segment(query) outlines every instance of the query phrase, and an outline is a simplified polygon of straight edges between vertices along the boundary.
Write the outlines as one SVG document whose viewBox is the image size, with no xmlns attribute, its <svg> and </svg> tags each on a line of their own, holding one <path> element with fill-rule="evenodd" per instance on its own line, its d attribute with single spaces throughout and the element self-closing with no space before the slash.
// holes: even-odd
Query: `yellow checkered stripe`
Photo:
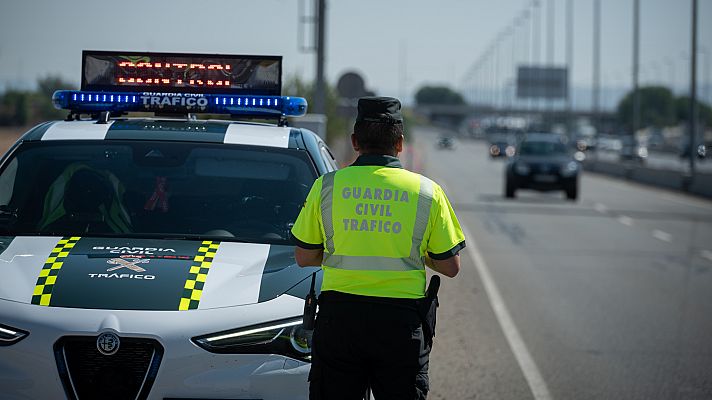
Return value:
<svg viewBox="0 0 712 400">
<path fill-rule="evenodd" d="M 46 261 L 38 277 L 32 297 L 31 303 L 43 306 L 49 306 L 53 289 L 57 279 L 58 274 L 66 258 L 69 254 L 71 250 L 82 237 L 63 237 L 57 244 Z"/>
<path fill-rule="evenodd" d="M 182 297 L 179 306 L 179 310 L 186 310 L 197 309 L 199 304 L 206 279 L 214 257 L 221 242 L 207 241 L 203 241 L 199 249 L 197 254 L 194 258 L 190 269 L 188 278 L 185 283 Z"/>
</svg>

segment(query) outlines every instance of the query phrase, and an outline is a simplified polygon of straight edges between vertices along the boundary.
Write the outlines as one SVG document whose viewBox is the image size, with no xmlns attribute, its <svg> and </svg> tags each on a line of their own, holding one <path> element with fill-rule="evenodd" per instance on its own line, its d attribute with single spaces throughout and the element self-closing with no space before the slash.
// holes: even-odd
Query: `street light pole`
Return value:
<svg viewBox="0 0 712 400">
<path fill-rule="evenodd" d="M 555 28 L 556 24 L 555 17 L 555 0 L 548 0 L 547 31 L 547 58 L 546 63 L 549 68 L 553 67 L 555 58 Z M 549 85 L 546 85 L 545 92 L 547 99 L 549 112 L 553 112 L 555 101 L 551 93 L 551 89 Z M 551 118 L 553 122 L 553 117 L 551 117 Z"/>
<path fill-rule="evenodd" d="M 697 62 L 697 10 L 698 4 L 697 0 L 692 0 L 691 49 L 690 97 L 689 110 L 689 133 L 690 137 L 689 144 L 689 159 L 690 181 L 695 174 L 695 156 L 696 148 L 697 114 L 697 70 L 696 66 Z"/>
<path fill-rule="evenodd" d="M 639 40 L 640 20 L 639 22 L 640 7 L 639 0 L 634 0 L 634 10 L 633 55 L 633 66 L 632 70 L 633 80 L 633 130 L 631 134 L 634 136 L 640 127 L 640 96 L 638 84 L 639 74 Z"/>
<path fill-rule="evenodd" d="M 539 1 L 535 0 L 533 2 L 533 61 L 534 65 L 539 64 L 540 60 L 541 46 L 540 35 L 541 31 L 540 22 L 540 18 Z"/>
<path fill-rule="evenodd" d="M 600 37 L 601 15 L 601 5 L 600 0 L 594 0 L 594 9 L 593 15 L 594 19 L 593 26 L 593 73 L 592 106 L 594 125 L 598 130 L 598 117 L 600 110 Z"/>
<path fill-rule="evenodd" d="M 573 126 L 572 122 L 573 94 L 572 86 L 573 68 L 573 38 L 574 34 L 573 29 L 573 0 L 568 0 L 567 5 L 567 43 L 566 49 L 567 59 L 567 123 L 569 135 L 569 138 L 572 138 L 572 130 Z"/>
<path fill-rule="evenodd" d="M 315 26 L 317 41 L 316 78 L 314 100 L 313 112 L 319 114 L 325 114 L 326 108 L 326 88 L 324 75 L 325 53 L 325 39 L 326 7 L 326 0 L 316 0 L 315 5 L 316 5 L 317 23 Z"/>
<path fill-rule="evenodd" d="M 516 54 L 517 44 L 517 31 L 519 24 L 519 16 L 514 21 L 510 31 L 511 35 L 511 64 L 512 78 L 512 82 L 516 82 L 516 67 L 517 63 L 516 60 L 517 52 Z M 515 106 L 515 101 L 514 86 L 511 85 L 512 89 L 509 93 L 509 108 L 514 110 Z"/>
<path fill-rule="evenodd" d="M 534 62 L 537 68 L 541 67 L 541 64 L 543 64 L 542 39 L 542 10 L 540 6 L 540 0 L 534 0 L 535 16 L 535 28 L 534 37 L 535 45 Z M 537 110 L 542 107 L 541 97 L 535 98 Z M 537 81 L 541 79 L 537 74 Z"/>
<path fill-rule="evenodd" d="M 555 0 L 548 0 L 548 6 L 547 29 L 547 63 L 549 67 L 553 66 L 555 57 L 555 37 L 554 33 L 555 27 Z"/>
<path fill-rule="evenodd" d="M 501 35 L 498 35 L 494 44 L 495 48 L 494 63 L 494 96 L 493 101 L 495 109 L 499 107 L 500 91 L 500 84 L 499 80 L 500 78 L 499 69 L 501 68 L 500 59 L 500 45 Z"/>
</svg>

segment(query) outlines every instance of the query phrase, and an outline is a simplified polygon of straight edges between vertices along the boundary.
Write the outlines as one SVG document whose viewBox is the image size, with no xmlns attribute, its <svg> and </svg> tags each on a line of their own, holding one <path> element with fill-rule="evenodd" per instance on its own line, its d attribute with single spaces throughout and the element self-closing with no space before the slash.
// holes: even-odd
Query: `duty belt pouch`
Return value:
<svg viewBox="0 0 712 400">
<path fill-rule="evenodd" d="M 437 308 L 439 305 L 437 294 L 439 290 L 440 282 L 440 277 L 436 275 L 432 276 L 428 287 L 426 291 L 426 295 L 419 307 L 419 312 L 422 322 L 424 336 L 427 344 L 431 347 L 435 332 Z"/>
</svg>

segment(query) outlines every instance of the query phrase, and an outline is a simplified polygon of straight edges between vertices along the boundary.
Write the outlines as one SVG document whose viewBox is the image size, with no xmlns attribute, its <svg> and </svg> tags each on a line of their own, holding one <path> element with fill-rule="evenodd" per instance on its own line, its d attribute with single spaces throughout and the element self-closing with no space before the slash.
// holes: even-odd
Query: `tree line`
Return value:
<svg viewBox="0 0 712 400">
<path fill-rule="evenodd" d="M 66 111 L 55 109 L 52 103 L 52 95 L 57 90 L 69 90 L 77 88 L 74 84 L 68 82 L 57 76 L 50 75 L 45 77 L 38 79 L 37 88 L 33 91 L 13 89 L 9 89 L 0 95 L 0 126 L 25 126 L 35 124 L 43 121 L 61 119 L 66 116 Z"/>
<path fill-rule="evenodd" d="M 690 117 L 690 98 L 686 96 L 675 96 L 669 88 L 660 86 L 649 86 L 639 88 L 640 98 L 640 121 L 641 127 L 654 127 L 659 128 L 676 125 L 688 121 Z M 417 91 L 415 99 L 418 105 L 430 105 L 434 104 L 445 105 L 461 105 L 466 103 L 461 94 L 445 86 L 424 86 Z M 616 108 L 616 113 L 620 126 L 629 131 L 633 128 L 633 91 L 631 90 L 621 100 Z M 712 108 L 707 104 L 698 100 L 697 105 L 697 119 L 707 126 L 712 126 Z"/>
</svg>

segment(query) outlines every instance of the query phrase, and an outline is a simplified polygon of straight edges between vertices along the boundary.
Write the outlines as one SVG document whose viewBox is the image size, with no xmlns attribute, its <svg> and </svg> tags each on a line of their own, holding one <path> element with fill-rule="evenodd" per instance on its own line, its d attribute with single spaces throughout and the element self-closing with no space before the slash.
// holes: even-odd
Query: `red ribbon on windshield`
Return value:
<svg viewBox="0 0 712 400">
<path fill-rule="evenodd" d="M 158 206 L 162 212 L 167 212 L 169 207 L 168 207 L 167 184 L 167 177 L 156 176 L 156 183 L 153 194 L 151 196 L 147 201 L 144 207 L 145 210 L 152 211 Z"/>
</svg>

